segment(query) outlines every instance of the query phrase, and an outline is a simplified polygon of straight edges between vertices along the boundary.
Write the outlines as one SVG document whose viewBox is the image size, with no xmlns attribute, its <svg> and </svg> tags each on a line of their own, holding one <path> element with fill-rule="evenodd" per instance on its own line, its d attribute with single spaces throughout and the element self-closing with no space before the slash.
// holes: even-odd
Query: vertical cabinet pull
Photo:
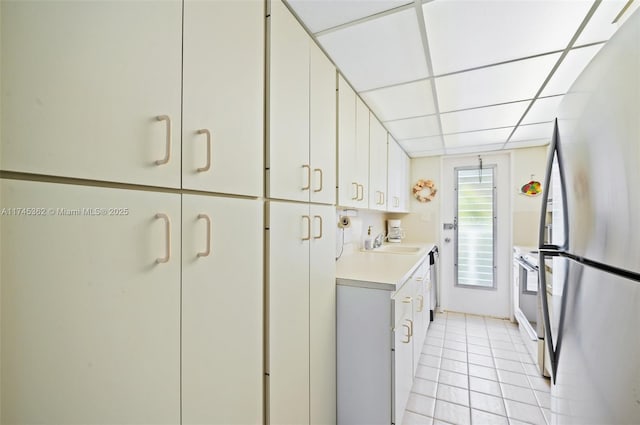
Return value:
<svg viewBox="0 0 640 425">
<path fill-rule="evenodd" d="M 402 343 L 409 343 L 411 340 L 411 330 L 409 326 L 405 324 L 402 325 L 402 326 L 407 329 L 407 333 L 406 338 L 407 338 L 406 340 L 402 340 Z"/>
<path fill-rule="evenodd" d="M 156 259 L 156 263 L 167 263 L 171 256 L 171 225 L 170 220 L 167 214 L 161 213 L 157 213 L 155 216 L 156 219 L 161 219 L 165 221 L 165 233 L 166 231 L 165 238 L 165 257 L 159 258 Z"/>
<path fill-rule="evenodd" d="M 307 182 L 306 186 L 302 187 L 302 190 L 309 190 L 311 186 L 311 169 L 309 165 L 306 164 L 302 166 L 302 168 L 307 170 Z"/>
<path fill-rule="evenodd" d="M 424 297 L 421 295 L 418 296 L 419 302 L 418 312 L 422 312 L 424 307 Z"/>
<path fill-rule="evenodd" d="M 386 200 L 385 192 L 381 192 L 381 205 L 384 205 Z"/>
<path fill-rule="evenodd" d="M 361 201 L 364 200 L 364 187 L 362 184 L 358 184 L 359 191 L 357 201 Z"/>
<path fill-rule="evenodd" d="M 305 214 L 302 218 L 307 221 L 307 236 L 302 238 L 302 241 L 307 241 L 311 239 L 311 220 L 310 216 L 306 215 Z"/>
<path fill-rule="evenodd" d="M 211 167 L 211 148 L 212 150 L 211 141 L 211 132 L 207 129 L 201 129 L 196 131 L 197 134 L 205 134 L 206 136 L 206 158 L 207 158 L 205 166 L 197 168 L 197 172 L 201 172 L 208 171 Z"/>
<path fill-rule="evenodd" d="M 358 200 L 359 194 L 359 186 L 357 182 L 352 182 L 352 184 L 355 188 L 355 195 L 350 199 L 354 200 Z"/>
<path fill-rule="evenodd" d="M 169 163 L 171 152 L 171 135 L 172 131 L 171 118 L 167 115 L 160 115 L 155 117 L 157 121 L 166 121 L 166 150 L 164 159 L 154 161 L 156 165 L 161 165 Z"/>
<path fill-rule="evenodd" d="M 410 323 L 410 332 L 409 336 L 412 337 L 413 335 L 413 328 L 414 328 L 413 324 L 413 320 L 409 319 L 405 319 Z"/>
<path fill-rule="evenodd" d="M 320 182 L 319 187 L 320 188 L 314 189 L 314 192 L 321 192 L 323 189 L 323 173 L 322 169 L 318 168 L 317 168 L 313 170 L 315 171 L 313 172 L 319 173 Z"/>
<path fill-rule="evenodd" d="M 197 253 L 197 257 L 205 257 L 210 255 L 211 251 L 211 218 L 206 214 L 198 214 L 197 218 L 200 220 L 200 219 L 204 219 L 207 225 L 206 236 L 206 247 L 205 251 Z"/>
<path fill-rule="evenodd" d="M 318 235 L 314 235 L 314 239 L 321 239 L 323 236 L 323 220 L 321 216 L 315 215 L 314 217 L 314 221 L 315 219 L 319 219 L 319 233 Z"/>
</svg>

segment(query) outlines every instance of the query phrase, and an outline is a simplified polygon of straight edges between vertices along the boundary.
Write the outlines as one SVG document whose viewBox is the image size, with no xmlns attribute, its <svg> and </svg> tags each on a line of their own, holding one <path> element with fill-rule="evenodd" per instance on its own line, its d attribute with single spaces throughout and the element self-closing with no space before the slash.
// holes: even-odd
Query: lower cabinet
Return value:
<svg viewBox="0 0 640 425">
<path fill-rule="evenodd" d="M 336 422 L 335 321 L 335 207 L 331 206 L 269 201 L 268 206 L 267 232 L 268 260 L 267 360 L 266 369 L 267 376 L 268 424 L 330 424 Z"/>
<path fill-rule="evenodd" d="M 262 201 L 225 198 L 0 179 L 1 313 L 1 382 L 2 424 L 93 424 L 256 423 L 262 420 Z"/>
<path fill-rule="evenodd" d="M 426 333 L 425 317 L 430 318 L 424 301 L 426 297 L 423 273 L 428 272 L 428 261 L 426 270 L 423 263 L 414 274 L 396 291 L 386 289 L 370 282 L 357 282 L 337 279 L 337 367 L 338 421 L 341 425 L 352 424 L 400 424 L 406 407 Z"/>
</svg>

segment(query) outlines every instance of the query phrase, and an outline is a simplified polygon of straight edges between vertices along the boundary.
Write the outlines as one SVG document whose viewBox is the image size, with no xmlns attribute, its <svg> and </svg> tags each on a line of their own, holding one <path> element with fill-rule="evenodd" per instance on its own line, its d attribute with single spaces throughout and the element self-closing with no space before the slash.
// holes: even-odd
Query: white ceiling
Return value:
<svg viewBox="0 0 640 425">
<path fill-rule="evenodd" d="M 486 151 L 547 144 L 551 139 L 552 125 L 557 107 L 575 79 L 603 45 L 638 7 L 638 1 L 633 2 L 618 22 L 612 23 L 629 0 L 455 0 L 285 0 L 334 62 L 343 75 L 392 135 L 412 157 Z"/>
</svg>

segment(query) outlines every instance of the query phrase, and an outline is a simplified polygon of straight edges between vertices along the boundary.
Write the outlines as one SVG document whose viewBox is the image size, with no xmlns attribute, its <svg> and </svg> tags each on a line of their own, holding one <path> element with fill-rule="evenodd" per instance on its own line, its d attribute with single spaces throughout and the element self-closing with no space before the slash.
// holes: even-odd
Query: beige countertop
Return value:
<svg viewBox="0 0 640 425">
<path fill-rule="evenodd" d="M 407 254 L 389 253 L 365 251 L 357 251 L 343 256 L 336 262 L 336 278 L 339 285 L 359 286 L 394 291 L 400 288 L 403 284 L 419 266 L 424 260 L 428 261 L 428 255 L 435 245 L 431 243 L 403 243 L 399 244 L 386 244 L 382 246 L 413 247 L 420 248 L 416 253 Z"/>
</svg>

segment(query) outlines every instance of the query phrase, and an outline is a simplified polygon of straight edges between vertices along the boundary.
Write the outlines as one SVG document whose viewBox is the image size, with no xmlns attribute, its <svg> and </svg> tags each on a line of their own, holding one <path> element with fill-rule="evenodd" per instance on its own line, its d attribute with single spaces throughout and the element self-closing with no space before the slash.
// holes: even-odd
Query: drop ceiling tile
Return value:
<svg viewBox="0 0 640 425">
<path fill-rule="evenodd" d="M 592 4 L 592 0 L 552 1 L 529 0 L 511 1 L 479 0 L 474 1 L 430 1 L 422 6 L 432 62 L 435 75 L 463 70 L 495 63 L 565 49 Z"/>
<path fill-rule="evenodd" d="M 384 122 L 387 129 L 396 140 L 401 140 L 424 137 L 439 135 L 439 121 L 437 115 L 433 115 L 431 116 Z"/>
<path fill-rule="evenodd" d="M 545 139 L 530 140 L 524 141 L 519 141 L 515 142 L 511 141 L 506 145 L 506 149 L 515 149 L 532 147 L 549 145 L 551 139 L 547 138 Z"/>
<path fill-rule="evenodd" d="M 458 147 L 448 148 L 446 150 L 446 155 L 471 154 L 476 154 L 482 152 L 486 152 L 502 150 L 503 143 L 495 143 L 497 144 L 478 145 L 462 146 Z"/>
<path fill-rule="evenodd" d="M 388 121 L 403 118 L 415 117 L 434 114 L 436 112 L 431 83 L 427 80 L 415 82 L 361 93 L 361 97 L 374 113 L 383 121 Z"/>
<path fill-rule="evenodd" d="M 603 46 L 603 44 L 581 48 L 571 50 L 560 65 L 541 94 L 543 96 L 562 94 L 566 93 L 576 79 L 597 53 Z"/>
<path fill-rule="evenodd" d="M 439 156 L 443 155 L 447 152 L 443 149 L 436 149 L 438 150 L 420 151 L 410 152 L 408 153 L 411 159 L 412 158 L 418 158 L 422 157 Z"/>
<path fill-rule="evenodd" d="M 536 140 L 545 139 L 550 142 L 553 134 L 553 122 L 549 122 L 545 123 L 526 125 L 520 125 L 516 130 L 510 140 L 514 142 L 520 141 L 531 140 Z"/>
<path fill-rule="evenodd" d="M 428 72 L 415 10 L 409 9 L 387 15 L 355 25 L 321 35 L 317 39 L 337 66 L 358 92 L 424 78 L 428 76 Z"/>
<path fill-rule="evenodd" d="M 480 146 L 484 145 L 504 143 L 507 139 L 514 127 L 507 127 L 509 128 L 496 129 L 471 132 L 443 135 L 446 149 L 464 146 Z"/>
<path fill-rule="evenodd" d="M 519 102 L 500 105 L 441 114 L 441 120 L 443 133 L 456 133 L 469 131 L 489 129 L 509 126 L 514 127 L 522 116 L 530 101 Z"/>
<path fill-rule="evenodd" d="M 311 32 L 315 33 L 330 28 L 349 22 L 373 15 L 378 13 L 404 5 L 413 3 L 412 1 L 402 0 L 286 0 L 289 4 Z"/>
<path fill-rule="evenodd" d="M 440 111 L 444 112 L 522 100 L 533 98 L 561 54 L 551 54 L 539 57 L 442 77 L 435 79 L 437 93 L 439 101 Z"/>
<path fill-rule="evenodd" d="M 607 0 L 600 3 L 594 14 L 587 24 L 576 42 L 576 46 L 608 40 L 613 35 L 626 19 L 640 5 L 637 1 L 631 5 L 623 15 L 619 21 L 614 24 L 612 23 L 627 2 L 627 0 Z"/>
<path fill-rule="evenodd" d="M 426 137 L 422 138 L 411 139 L 400 141 L 400 145 L 408 152 L 415 152 L 432 151 L 442 149 L 443 145 L 441 136 L 434 136 L 430 137 Z"/>
<path fill-rule="evenodd" d="M 558 108 L 564 97 L 563 95 L 559 96 L 556 96 L 544 98 L 540 98 L 535 101 L 522 122 L 522 124 L 527 124 L 553 121 L 557 116 Z"/>
</svg>

